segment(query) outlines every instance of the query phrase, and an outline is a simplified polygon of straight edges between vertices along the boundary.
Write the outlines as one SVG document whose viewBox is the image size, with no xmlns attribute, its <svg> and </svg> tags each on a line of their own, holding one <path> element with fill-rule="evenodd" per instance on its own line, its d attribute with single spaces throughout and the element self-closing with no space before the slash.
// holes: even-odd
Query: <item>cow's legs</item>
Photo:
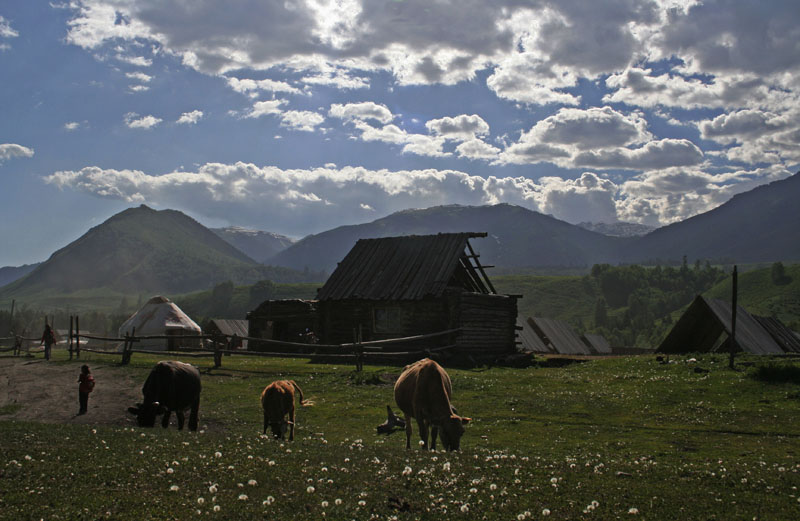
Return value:
<svg viewBox="0 0 800 521">
<path fill-rule="evenodd" d="M 183 411 L 177 410 L 175 412 L 178 424 L 178 429 L 181 430 L 183 429 L 185 418 Z"/>
<path fill-rule="evenodd" d="M 189 419 L 189 426 L 188 426 L 191 431 L 196 431 L 198 426 L 199 406 L 199 398 L 192 404 Z"/>
<path fill-rule="evenodd" d="M 430 447 L 431 451 L 436 449 L 436 444 L 438 433 L 438 427 L 435 423 L 431 425 Z"/>
<path fill-rule="evenodd" d="M 267 410 L 264 410 L 263 417 L 263 434 L 266 434 L 269 421 L 268 415 L 266 411 Z"/>
<path fill-rule="evenodd" d="M 422 445 L 423 450 L 428 450 L 428 440 L 429 432 L 428 425 L 426 421 L 422 419 L 417 419 L 418 429 L 419 427 L 419 433 L 420 437 L 423 442 L 423 447 Z"/>
<path fill-rule="evenodd" d="M 167 409 L 163 414 L 162 425 L 163 429 L 168 427 L 171 413 L 171 409 Z"/>
<path fill-rule="evenodd" d="M 411 418 L 409 415 L 405 414 L 404 416 L 405 420 L 405 429 L 407 441 L 406 448 L 410 450 L 411 446 L 410 442 L 413 432 Z"/>
<path fill-rule="evenodd" d="M 289 437 L 289 441 L 293 441 L 294 437 L 295 417 L 295 411 L 294 404 L 293 401 L 289 410 L 288 415 L 290 422 L 289 427 L 290 433 Z"/>
</svg>

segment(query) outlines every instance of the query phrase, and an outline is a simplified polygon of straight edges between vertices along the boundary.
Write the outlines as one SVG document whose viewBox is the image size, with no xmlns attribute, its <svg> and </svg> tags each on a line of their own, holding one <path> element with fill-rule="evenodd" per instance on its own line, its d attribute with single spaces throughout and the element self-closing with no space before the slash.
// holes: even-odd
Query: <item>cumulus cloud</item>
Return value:
<svg viewBox="0 0 800 521">
<path fill-rule="evenodd" d="M 124 117 L 125 124 L 130 128 L 143 129 L 149 129 L 154 127 L 163 121 L 162 119 L 151 115 L 140 117 L 137 113 L 129 112 Z"/>
<path fill-rule="evenodd" d="M 719 174 L 712 174 L 695 169 L 673 168 L 645 173 L 628 180 L 620 185 L 620 197 L 616 202 L 618 215 L 621 220 L 656 225 L 662 225 L 683 220 L 696 214 L 708 211 L 729 200 L 734 195 L 750 190 L 760 185 L 788 177 L 792 173 L 784 168 L 777 166 L 760 169 L 731 171 Z"/>
<path fill-rule="evenodd" d="M 286 111 L 281 116 L 281 126 L 284 126 L 294 130 L 309 132 L 313 132 L 317 126 L 321 124 L 324 120 L 324 117 L 315 112 L 309 111 Z"/>
<path fill-rule="evenodd" d="M 618 188 L 616 184 L 591 172 L 585 172 L 577 179 L 563 179 L 559 177 L 545 177 L 538 180 L 542 186 L 543 197 L 542 212 L 558 215 L 560 219 L 576 224 L 583 221 L 612 223 L 618 220 L 615 201 Z"/>
<path fill-rule="evenodd" d="M 152 80 L 152 76 L 149 75 L 142 72 L 130 72 L 125 74 L 127 78 L 138 81 L 144 83 L 150 82 Z"/>
<path fill-rule="evenodd" d="M 449 140 L 462 141 L 472 140 L 478 136 L 486 136 L 489 132 L 489 125 L 477 114 L 471 115 L 461 115 L 454 117 L 447 117 L 426 121 L 426 128 L 432 133 Z"/>
<path fill-rule="evenodd" d="M 195 110 L 183 113 L 175 123 L 182 124 L 195 124 L 203 117 L 204 113 L 199 110 Z"/>
<path fill-rule="evenodd" d="M 80 123 L 78 122 L 68 122 L 64 124 L 64 129 L 68 131 L 72 131 L 76 130 L 80 127 Z"/>
<path fill-rule="evenodd" d="M 34 156 L 34 149 L 17 144 L 7 143 L 5 144 L 0 144 L 0 164 L 6 160 L 20 157 L 29 158 Z"/>
<path fill-rule="evenodd" d="M 456 152 L 459 157 L 475 160 L 479 159 L 484 160 L 491 160 L 496 159 L 501 150 L 477 138 L 462 141 L 456 148 Z"/>
<path fill-rule="evenodd" d="M 272 100 L 255 102 L 252 108 L 244 117 L 251 118 L 258 118 L 267 115 L 275 115 L 280 114 L 284 111 L 280 108 L 287 104 L 288 100 L 278 99 L 274 99 Z"/>
<path fill-rule="evenodd" d="M 19 36 L 18 32 L 12 28 L 10 22 L 0 15 L 0 38 L 14 38 Z"/>
<path fill-rule="evenodd" d="M 372 120 L 378 123 L 387 124 L 391 122 L 394 117 L 390 110 L 384 105 L 371 102 L 358 102 L 360 103 L 336 104 L 331 105 L 328 116 L 338 118 L 346 121 L 359 120 Z"/>
<path fill-rule="evenodd" d="M 237 92 L 247 94 L 262 91 L 277 93 L 278 92 L 297 95 L 302 94 L 302 91 L 286 82 L 269 79 L 255 80 L 246 78 L 242 79 L 234 77 L 229 77 L 227 81 L 230 88 Z"/>
<path fill-rule="evenodd" d="M 609 107 L 595 108 L 586 109 L 561 108 L 555 115 L 540 120 L 528 131 L 522 133 L 518 141 L 508 146 L 500 155 L 498 162 L 524 164 L 551 162 L 560 166 L 573 168 L 580 167 L 647 169 L 698 163 L 703 154 L 697 146 L 686 140 L 653 140 L 653 136 L 647 129 L 647 123 L 643 115 L 637 112 L 624 114 Z"/>
<path fill-rule="evenodd" d="M 748 139 L 778 132 L 788 128 L 794 121 L 797 126 L 796 117 L 789 118 L 766 112 L 751 110 L 743 110 L 720 115 L 712 120 L 702 122 L 698 125 L 702 138 L 712 139 L 721 143 L 741 142 Z"/>
<path fill-rule="evenodd" d="M 454 170 L 372 170 L 361 167 L 286 169 L 239 162 L 232 164 L 207 163 L 190 172 L 172 172 L 158 175 L 132 170 L 119 170 L 88 167 L 74 171 L 58 171 L 44 179 L 47 183 L 100 197 L 177 208 L 217 219 L 234 220 L 233 224 L 250 225 L 269 223 L 282 227 L 278 232 L 299 236 L 363 219 L 365 210 L 380 216 L 406 208 L 451 204 L 483 205 L 505 202 L 548 213 L 569 222 L 588 220 L 610 222 L 621 220 L 658 225 L 689 217 L 717 206 L 735 194 L 791 174 L 780 168 L 734 171 L 712 175 L 693 169 L 669 169 L 640 175 L 619 184 L 600 174 L 586 171 L 575 179 L 544 177 L 537 181 L 522 177 L 483 177 Z"/>
</svg>

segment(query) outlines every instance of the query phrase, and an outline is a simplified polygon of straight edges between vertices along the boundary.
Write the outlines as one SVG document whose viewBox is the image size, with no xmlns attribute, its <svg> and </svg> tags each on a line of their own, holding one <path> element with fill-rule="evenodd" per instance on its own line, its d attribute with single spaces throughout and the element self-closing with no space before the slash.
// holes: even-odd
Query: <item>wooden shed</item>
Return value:
<svg viewBox="0 0 800 521">
<path fill-rule="evenodd" d="M 333 344 L 352 342 L 354 329 L 360 328 L 363 341 L 378 340 L 428 334 L 458 328 L 462 329 L 455 339 L 457 353 L 483 359 L 515 352 L 517 296 L 497 294 L 469 241 L 473 238 L 486 237 L 487 233 L 442 233 L 435 235 L 391 237 L 359 240 L 318 292 L 317 303 L 319 322 L 317 333 L 322 343 Z M 454 340 L 442 338 L 439 344 Z"/>
<path fill-rule="evenodd" d="M 730 303 L 722 300 L 708 298 L 698 295 L 675 324 L 656 351 L 664 353 L 729 352 L 729 342 L 732 326 L 732 308 Z M 743 307 L 737 305 L 736 334 L 736 351 L 742 351 L 753 354 L 767 355 L 782 354 L 786 351 L 753 315 L 749 314 Z"/>
<path fill-rule="evenodd" d="M 318 319 L 316 301 L 295 299 L 267 300 L 246 315 L 249 326 L 249 337 L 254 338 L 261 338 L 289 342 L 306 342 L 308 338 L 307 333 L 317 329 Z M 255 340 L 250 340 L 249 350 L 274 351 L 280 352 L 280 347 Z"/>
</svg>

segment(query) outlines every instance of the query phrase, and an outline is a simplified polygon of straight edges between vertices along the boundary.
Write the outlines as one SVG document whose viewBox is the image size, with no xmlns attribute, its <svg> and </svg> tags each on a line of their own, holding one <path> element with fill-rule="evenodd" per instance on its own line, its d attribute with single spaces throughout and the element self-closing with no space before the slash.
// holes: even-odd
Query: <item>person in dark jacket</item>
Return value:
<svg viewBox="0 0 800 521">
<path fill-rule="evenodd" d="M 49 324 L 46 324 L 41 341 L 40 345 L 44 345 L 45 349 L 44 352 L 46 360 L 50 360 L 50 357 L 52 345 L 56 343 L 56 340 L 54 332 Z"/>
<path fill-rule="evenodd" d="M 79 415 L 87 414 L 89 393 L 93 391 L 95 385 L 95 381 L 88 366 L 84 364 L 81 368 L 81 373 L 78 380 L 79 384 L 79 404 L 80 408 L 78 414 Z"/>
</svg>

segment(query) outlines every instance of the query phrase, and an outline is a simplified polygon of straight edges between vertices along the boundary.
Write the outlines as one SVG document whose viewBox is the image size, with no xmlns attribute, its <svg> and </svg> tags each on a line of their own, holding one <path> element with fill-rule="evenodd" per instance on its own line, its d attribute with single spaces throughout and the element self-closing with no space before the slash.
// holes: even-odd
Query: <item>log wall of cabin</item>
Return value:
<svg viewBox="0 0 800 521">
<path fill-rule="evenodd" d="M 458 313 L 457 324 L 462 330 L 458 340 L 459 347 L 457 352 L 470 355 L 475 358 L 482 358 L 511 353 L 516 350 L 516 334 L 517 298 L 504 295 L 469 293 L 462 293 L 457 306 Z"/>
<path fill-rule="evenodd" d="M 372 341 L 438 332 L 450 328 L 450 313 L 445 299 L 430 299 L 415 301 L 367 301 L 361 300 L 327 301 L 319 303 L 320 321 L 320 342 L 328 344 L 350 343 L 354 341 L 353 329 L 361 325 L 362 341 Z M 376 327 L 376 313 L 388 312 L 390 324 L 388 327 Z M 402 350 L 413 346 L 406 344 L 396 349 Z M 438 346 L 438 340 L 432 341 Z"/>
</svg>

